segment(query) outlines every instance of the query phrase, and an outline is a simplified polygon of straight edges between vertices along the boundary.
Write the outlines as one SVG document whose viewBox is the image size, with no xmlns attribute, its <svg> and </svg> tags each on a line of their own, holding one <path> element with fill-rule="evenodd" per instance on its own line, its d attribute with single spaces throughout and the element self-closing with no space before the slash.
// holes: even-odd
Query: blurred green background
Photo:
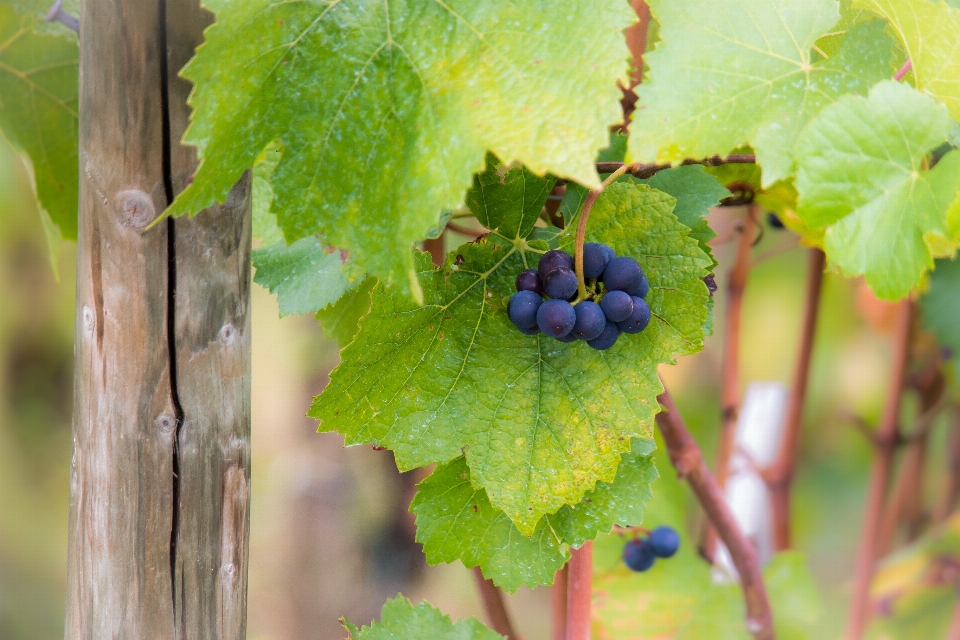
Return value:
<svg viewBox="0 0 960 640">
<path fill-rule="evenodd" d="M 338 359 L 336 343 L 324 339 L 312 318 L 278 318 L 276 302 L 264 289 L 253 287 L 253 477 L 248 635 L 253 640 L 324 640 L 342 638 L 339 615 L 364 624 L 377 617 L 383 601 L 401 591 L 413 600 L 424 598 L 454 616 L 483 615 L 471 574 L 459 564 L 427 567 L 413 537 L 413 519 L 405 510 L 419 477 L 397 474 L 390 452 L 363 447 L 343 448 L 340 435 L 315 433 L 315 423 L 303 415 Z M 26 170 L 8 146 L 0 140 L 0 560 L 0 639 L 46 640 L 62 637 L 70 447 L 75 247 L 62 243 L 58 283 L 47 257 L 47 248 Z M 856 283 L 828 273 L 806 412 L 802 457 L 794 504 L 796 546 L 806 557 L 824 604 L 816 637 L 835 637 L 841 626 L 859 534 L 871 450 L 863 437 L 839 418 L 847 410 L 875 422 L 882 401 L 889 350 L 887 309 L 866 299 Z M 791 246 L 793 235 L 768 228 L 754 255 L 772 254 L 751 272 L 745 300 L 742 346 L 742 381 L 767 380 L 789 381 L 796 351 L 806 266 L 806 249 Z M 734 247 L 729 243 L 718 247 L 717 331 L 704 351 L 662 371 L 692 429 L 711 460 L 718 426 L 719 339 L 722 329 L 725 269 Z M 508 606 L 526 640 L 549 638 L 549 588 L 509 595 Z M 936 429 L 929 489 L 933 492 L 945 428 Z M 722 235 L 740 211 L 719 210 L 710 222 Z M 695 532 L 700 516 L 688 498 L 685 518 Z M 658 492 L 654 484 L 655 501 L 670 500 L 671 491 Z M 672 469 L 661 465 L 661 475 L 672 476 Z M 914 411 L 912 395 L 904 411 Z M 664 513 L 663 504 L 650 513 Z"/>
</svg>

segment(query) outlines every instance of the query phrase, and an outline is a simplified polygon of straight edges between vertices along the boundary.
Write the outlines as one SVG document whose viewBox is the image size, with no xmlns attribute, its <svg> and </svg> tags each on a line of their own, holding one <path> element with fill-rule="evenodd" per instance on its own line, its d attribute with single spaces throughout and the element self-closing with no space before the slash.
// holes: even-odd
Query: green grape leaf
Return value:
<svg viewBox="0 0 960 640">
<path fill-rule="evenodd" d="M 480 566 L 484 576 L 511 594 L 521 586 L 534 587 L 553 583 L 555 573 L 569 560 L 568 546 L 578 547 L 584 542 L 610 530 L 614 524 L 629 526 L 642 523 L 645 503 L 652 497 L 650 484 L 658 475 L 649 455 L 650 442 L 635 439 L 632 451 L 623 456 L 613 483 L 598 483 L 594 489 L 586 493 L 582 502 L 575 506 L 565 505 L 557 512 L 542 518 L 531 536 L 524 536 L 504 513 L 491 505 L 484 490 L 472 487 L 466 460 L 462 457 L 440 466 L 420 484 L 410 510 L 417 515 L 417 537 L 430 564 L 448 563 L 460 559 L 467 568 Z"/>
<path fill-rule="evenodd" d="M 918 285 L 942 247 L 960 240 L 949 231 L 946 212 L 957 193 L 960 176 L 960 152 L 949 152 L 931 171 L 923 170 L 926 154 L 942 143 L 951 127 L 946 107 L 905 84 L 887 80 L 875 86 L 866 98 L 848 95 L 824 110 L 806 129 L 797 144 L 799 166 L 797 185 L 799 196 L 797 215 L 810 228 L 825 228 L 824 249 L 829 259 L 849 275 L 862 275 L 879 298 L 890 300 L 901 299 Z"/>
<path fill-rule="evenodd" d="M 539 177 L 524 166 L 511 167 L 502 163 L 494 156 L 488 154 L 486 170 L 475 176 L 472 188 L 468 191 L 466 203 L 479 222 L 488 229 L 497 229 L 501 235 L 508 237 L 527 237 L 532 231 L 555 181 L 552 177 Z M 511 215 L 513 202 L 519 202 L 522 210 L 519 216 Z"/>
<path fill-rule="evenodd" d="M 347 444 L 372 443 L 393 449 L 399 468 L 408 469 L 465 455 L 474 486 L 485 488 L 492 505 L 504 511 L 524 535 L 532 535 L 541 516 L 578 501 L 599 481 L 612 482 L 622 453 L 630 449 L 630 438 L 650 439 L 660 386 L 656 365 L 701 350 L 708 292 L 702 280 L 711 262 L 672 213 L 676 199 L 643 185 L 615 183 L 596 200 L 586 239 L 608 243 L 619 255 L 634 256 L 647 273 L 652 288 L 647 298 L 654 316 L 645 332 L 622 338 L 613 348 L 599 353 L 582 342 L 564 344 L 541 335 L 524 337 L 509 321 L 505 309 L 518 271 L 536 265 L 545 245 L 495 232 L 451 252 L 442 268 L 434 268 L 423 253 L 417 258 L 426 304 L 420 308 L 394 289 L 375 287 L 371 312 L 361 323 L 360 335 L 346 348 L 326 390 L 315 399 L 309 415 L 320 420 L 322 429 L 344 433 Z M 514 201 L 502 219 L 513 228 L 523 228 L 524 204 Z M 560 238 L 564 247 L 573 244 L 573 229 Z"/>
<path fill-rule="evenodd" d="M 262 247 L 285 242 L 282 232 L 278 227 L 276 217 L 270 210 L 274 196 L 271 180 L 273 172 L 280 158 L 280 153 L 278 149 L 273 146 L 266 148 L 253 169 L 252 188 L 252 236 L 262 239 Z"/>
<path fill-rule="evenodd" d="M 654 0 L 649 4 L 660 25 L 661 43 L 646 58 L 651 70 L 644 82 L 630 140 L 630 157 L 673 162 L 725 153 L 748 142 L 755 148 L 766 186 L 789 176 L 793 171 L 792 147 L 801 129 L 816 113 L 845 93 L 865 93 L 872 84 L 890 75 L 891 40 L 884 34 L 882 21 L 852 26 L 836 53 L 825 59 L 811 48 L 840 19 L 837 0 L 772 0 L 760 3 L 744 0 L 722 3 L 706 0 L 679 3 L 668 0 Z"/>
<path fill-rule="evenodd" d="M 509 163 L 519 159 L 536 174 L 555 173 L 592 186 L 599 185 L 593 162 L 597 150 L 606 145 L 606 127 L 621 117 L 617 81 L 626 77 L 628 52 L 622 32 L 636 17 L 622 0 L 567 5 L 563 11 L 537 0 L 503 2 L 464 0 L 371 6 L 360 2 L 289 2 L 274 0 L 231 2 L 209 2 L 218 22 L 206 32 L 206 41 L 182 73 L 196 85 L 190 101 L 195 111 L 184 141 L 198 146 L 202 162 L 193 181 L 167 212 L 174 215 L 196 212 L 225 197 L 233 184 L 267 144 L 279 140 L 285 152 L 273 176 L 274 209 L 288 241 L 319 233 L 328 244 L 347 249 L 360 268 L 421 299 L 410 247 L 437 223 L 440 211 L 458 206 L 488 150 Z"/>
<path fill-rule="evenodd" d="M 454 623 L 438 609 L 424 602 L 414 607 L 411 602 L 399 594 L 396 598 L 387 601 L 382 610 L 380 620 L 372 622 L 370 626 L 360 628 L 344 619 L 343 625 L 350 635 L 351 640 L 504 640 L 503 637 L 486 627 L 474 618 L 463 619 Z"/>
<path fill-rule="evenodd" d="M 78 48 L 76 37 L 36 32 L 33 28 L 36 17 L 21 15 L 6 3 L 0 5 L 0 130 L 15 149 L 28 158 L 39 202 L 64 237 L 76 240 L 78 223 Z"/>
<path fill-rule="evenodd" d="M 337 250 L 327 251 L 317 238 L 303 238 L 288 247 L 284 242 L 254 250 L 252 254 L 253 265 L 256 270 L 254 281 L 278 296 L 280 316 L 295 314 L 313 313 L 336 302 L 351 286 L 344 273 L 341 252 Z"/>
<path fill-rule="evenodd" d="M 952 358 L 957 368 L 958 377 L 960 377 L 960 322 L 956 319 L 960 318 L 960 259 L 941 259 L 936 261 L 936 268 L 931 275 L 929 288 L 920 300 L 920 308 L 924 327 L 935 334 L 940 345 L 949 348 L 952 352 Z"/>
<path fill-rule="evenodd" d="M 928 0 L 856 0 L 856 5 L 874 12 L 887 20 L 902 42 L 907 57 L 912 63 L 912 74 L 918 88 L 945 103 L 954 119 L 960 120 L 960 49 L 957 45 L 957 35 L 960 30 L 960 8 L 945 3 Z"/>
<path fill-rule="evenodd" d="M 334 304 L 318 311 L 316 316 L 325 335 L 336 340 L 341 347 L 346 346 L 355 338 L 359 330 L 359 322 L 370 310 L 372 299 L 372 291 L 377 283 L 377 279 L 371 277 L 363 280 L 355 289 L 348 291 Z"/>
<path fill-rule="evenodd" d="M 651 178 L 637 181 L 673 196 L 678 201 L 673 212 L 683 224 L 691 229 L 690 237 L 695 238 L 704 252 L 713 259 L 711 249 L 708 242 L 717 236 L 704 217 L 709 213 L 709 209 L 731 194 L 715 177 L 706 172 L 701 164 L 676 167 L 658 172 Z M 718 265 L 714 259 L 713 266 Z"/>
</svg>

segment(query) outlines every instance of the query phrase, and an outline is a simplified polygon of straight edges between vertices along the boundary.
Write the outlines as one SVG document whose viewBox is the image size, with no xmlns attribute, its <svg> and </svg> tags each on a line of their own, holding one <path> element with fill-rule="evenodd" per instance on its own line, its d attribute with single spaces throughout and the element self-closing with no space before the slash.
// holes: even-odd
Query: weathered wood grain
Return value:
<svg viewBox="0 0 960 640">
<path fill-rule="evenodd" d="M 202 40 L 202 30 L 213 18 L 191 0 L 85 0 L 81 6 L 80 162 L 81 167 L 76 334 L 74 445 L 71 494 L 66 638 L 72 639 L 167 638 L 239 639 L 244 637 L 249 510 L 250 340 L 250 218 L 249 175 L 236 186 L 227 202 L 190 219 L 146 227 L 166 206 L 170 196 L 183 188 L 197 164 L 194 151 L 178 144 L 189 114 L 185 101 L 189 86 L 175 74 Z"/>
</svg>

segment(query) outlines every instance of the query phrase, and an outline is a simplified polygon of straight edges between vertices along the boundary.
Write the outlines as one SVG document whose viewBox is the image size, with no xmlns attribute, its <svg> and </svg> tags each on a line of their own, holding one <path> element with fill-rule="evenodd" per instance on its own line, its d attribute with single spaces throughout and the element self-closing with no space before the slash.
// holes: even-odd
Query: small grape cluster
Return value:
<svg viewBox="0 0 960 640">
<path fill-rule="evenodd" d="M 516 278 L 517 292 L 509 299 L 508 312 L 511 321 L 525 335 L 534 335 L 540 332 L 563 342 L 585 341 L 592 349 L 603 350 L 612 347 L 622 333 L 633 334 L 643 331 L 651 320 L 651 311 L 644 299 L 649 289 L 648 281 L 641 267 L 632 257 L 618 257 L 608 245 L 587 242 L 583 246 L 583 274 L 587 288 L 587 299 L 578 299 L 578 279 L 574 269 L 574 257 L 561 250 L 547 251 L 541 258 L 536 269 L 523 270 Z"/>
<path fill-rule="evenodd" d="M 636 538 L 627 542 L 623 551 L 623 560 L 630 569 L 637 572 L 644 572 L 651 568 L 657 558 L 669 558 L 676 554 L 680 545 L 680 536 L 676 530 L 668 526 L 660 526 L 649 532 L 646 538 Z"/>
</svg>

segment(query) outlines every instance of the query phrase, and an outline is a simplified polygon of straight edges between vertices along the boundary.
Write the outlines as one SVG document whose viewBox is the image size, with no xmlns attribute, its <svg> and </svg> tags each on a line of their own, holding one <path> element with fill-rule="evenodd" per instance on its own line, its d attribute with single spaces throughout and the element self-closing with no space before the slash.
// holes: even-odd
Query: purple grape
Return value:
<svg viewBox="0 0 960 640">
<path fill-rule="evenodd" d="M 570 334 L 557 338 L 558 341 L 565 343 L 569 343 L 576 342 L 577 338 L 572 330 Z"/>
<path fill-rule="evenodd" d="M 571 335 L 586 341 L 595 339 L 600 336 L 606 325 L 606 318 L 600 306 L 592 301 L 582 301 L 574 307 L 576 315 L 576 321 Z"/>
<path fill-rule="evenodd" d="M 624 257 L 612 259 L 603 272 L 602 280 L 607 290 L 619 290 L 644 299 L 649 287 L 646 277 L 638 263 L 632 258 Z"/>
<path fill-rule="evenodd" d="M 512 295 L 508 304 L 508 315 L 515 326 L 521 330 L 530 329 L 537 326 L 537 315 L 539 307 L 542 305 L 543 301 L 539 295 L 531 291 L 521 291 Z"/>
<path fill-rule="evenodd" d="M 540 333 L 539 327 L 535 325 L 534 327 L 525 329 L 517 328 L 521 333 L 525 335 L 536 335 Z"/>
<path fill-rule="evenodd" d="M 589 346 L 597 350 L 606 350 L 613 346 L 616 342 L 620 334 L 620 331 L 616 324 L 608 320 L 602 333 L 596 338 L 586 342 Z"/>
<path fill-rule="evenodd" d="M 570 269 L 561 267 L 550 272 L 543 281 L 546 294 L 551 298 L 567 300 L 576 295 L 578 287 L 578 282 L 576 274 Z"/>
<path fill-rule="evenodd" d="M 603 295 L 600 305 L 607 319 L 613 322 L 620 322 L 628 319 L 631 315 L 633 311 L 633 299 L 628 293 L 618 290 L 612 290 Z"/>
<path fill-rule="evenodd" d="M 546 276 L 552 271 L 561 267 L 573 270 L 574 266 L 574 258 L 569 254 L 560 250 L 549 250 L 540 259 L 537 269 L 541 279 L 545 281 Z"/>
<path fill-rule="evenodd" d="M 617 323 L 618 327 L 623 333 L 632 334 L 640 333 L 648 326 L 651 319 L 651 310 L 645 301 L 641 298 L 634 296 L 632 297 L 633 309 L 631 315 L 626 319 Z"/>
<path fill-rule="evenodd" d="M 563 337 L 571 333 L 576 320 L 576 313 L 568 301 L 555 299 L 543 302 L 538 309 L 536 317 L 537 324 L 542 331 L 549 336 L 555 338 Z"/>
<path fill-rule="evenodd" d="M 644 572 L 651 568 L 655 562 L 656 556 L 648 544 L 644 540 L 635 539 L 627 542 L 623 551 L 623 559 L 626 565 L 632 570 L 638 572 Z"/>
<path fill-rule="evenodd" d="M 583 272 L 584 278 L 591 279 L 599 278 L 602 274 L 611 257 L 612 249 L 600 243 L 585 243 L 583 247 Z"/>
<path fill-rule="evenodd" d="M 646 543 L 653 555 L 662 558 L 669 558 L 676 554 L 679 548 L 681 540 L 677 531 L 671 527 L 667 526 L 660 526 L 651 531 Z"/>
<path fill-rule="evenodd" d="M 532 291 L 539 295 L 543 295 L 543 285 L 536 269 L 526 269 L 518 274 L 515 282 L 517 291 Z"/>
<path fill-rule="evenodd" d="M 773 228 L 780 230 L 786 228 L 779 216 L 773 212 L 768 212 L 767 220 L 769 225 Z"/>
</svg>

